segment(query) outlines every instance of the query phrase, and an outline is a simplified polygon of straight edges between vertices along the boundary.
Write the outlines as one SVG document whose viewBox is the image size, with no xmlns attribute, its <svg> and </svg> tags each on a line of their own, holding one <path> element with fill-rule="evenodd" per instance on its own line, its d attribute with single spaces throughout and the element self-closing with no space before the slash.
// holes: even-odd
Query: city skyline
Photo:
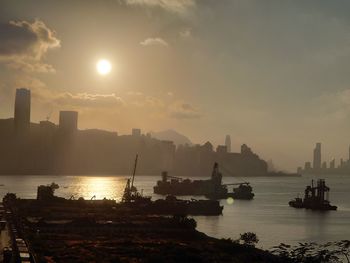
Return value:
<svg viewBox="0 0 350 263">
<path fill-rule="evenodd" d="M 306 173 L 307 174 L 350 174 L 350 146 L 348 146 L 348 154 L 344 159 L 344 156 L 338 159 L 334 158 L 328 159 L 324 158 L 322 152 L 322 143 L 318 142 L 313 150 L 313 157 L 312 161 L 306 161 L 303 167 L 299 166 L 297 170 L 300 174 Z"/>
<path fill-rule="evenodd" d="M 102 3 L 94 1 L 63 1 L 48 3 L 44 1 L 14 1 L 1 0 L 0 5 L 0 79 L 0 101 L 1 105 L 0 118 L 10 117 L 15 88 L 23 87 L 32 89 L 32 121 L 38 122 L 47 118 L 57 123 L 59 119 L 59 110 L 79 111 L 79 122 L 82 129 L 98 127 L 107 130 L 128 133 L 132 127 L 142 127 L 143 131 L 174 129 L 190 138 L 195 143 L 204 144 L 208 136 L 215 145 L 224 144 L 223 134 L 231 134 L 234 149 L 239 149 L 241 142 L 249 142 L 264 159 L 272 159 L 277 168 L 292 171 L 305 160 L 312 158 L 309 150 L 316 141 L 322 141 L 327 147 L 326 154 L 331 153 L 338 159 L 346 154 L 341 145 L 348 144 L 347 135 L 350 129 L 349 118 L 349 52 L 347 34 L 350 28 L 349 17 L 344 13 L 350 6 L 346 1 L 309 1 L 305 2 L 269 0 L 265 3 L 255 0 L 247 2 L 237 1 L 191 0 L 185 1 L 109 0 Z M 100 69 L 96 72 L 96 65 L 99 61 Z"/>
</svg>

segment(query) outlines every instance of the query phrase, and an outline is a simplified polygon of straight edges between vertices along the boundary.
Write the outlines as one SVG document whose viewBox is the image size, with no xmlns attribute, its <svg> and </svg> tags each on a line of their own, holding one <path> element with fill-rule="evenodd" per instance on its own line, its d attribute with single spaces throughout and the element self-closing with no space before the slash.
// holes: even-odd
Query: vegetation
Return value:
<svg viewBox="0 0 350 263">
<path fill-rule="evenodd" d="M 256 234 L 252 232 L 245 232 L 247 233 L 240 234 L 240 238 L 239 241 L 243 242 L 244 245 L 252 246 L 256 247 L 255 246 L 259 241 L 259 240 Z"/>
<path fill-rule="evenodd" d="M 282 243 L 278 246 L 274 247 L 271 252 L 276 255 L 280 257 L 287 263 L 338 263 L 345 262 L 350 263 L 350 240 L 343 240 L 341 241 L 333 242 L 329 242 L 324 244 L 308 243 L 300 243 L 296 246 L 292 246 Z"/>
</svg>

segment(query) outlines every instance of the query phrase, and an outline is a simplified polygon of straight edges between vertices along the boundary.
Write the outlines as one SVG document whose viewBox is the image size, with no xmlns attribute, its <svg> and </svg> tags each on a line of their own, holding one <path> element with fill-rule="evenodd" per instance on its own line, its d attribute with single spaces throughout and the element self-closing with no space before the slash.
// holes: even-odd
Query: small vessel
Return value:
<svg viewBox="0 0 350 263">
<path fill-rule="evenodd" d="M 234 187 L 231 193 L 228 189 L 226 193 L 218 193 L 214 192 L 206 194 L 204 196 L 210 199 L 225 199 L 230 198 L 244 200 L 250 200 L 254 198 L 254 193 L 252 192 L 252 188 L 248 182 L 243 183 L 225 184 L 225 186 L 239 186 L 235 188 Z"/>
<path fill-rule="evenodd" d="M 310 185 L 306 187 L 304 197 L 303 199 L 299 197 L 298 197 L 293 200 L 289 201 L 289 206 L 296 208 L 303 208 L 315 210 L 337 210 L 337 206 L 331 205 L 329 201 L 329 194 L 330 188 L 325 184 L 325 180 L 320 178 L 317 182 L 317 186 L 314 186 L 314 181 L 312 180 Z"/>
<path fill-rule="evenodd" d="M 208 180 L 197 180 L 183 179 L 179 177 L 169 176 L 166 171 L 162 173 L 162 180 L 158 181 L 156 186 L 154 186 L 154 193 L 162 195 L 174 195 L 178 196 L 193 195 L 191 196 L 201 195 L 205 196 L 211 199 L 225 199 L 231 197 L 235 199 L 242 199 L 249 200 L 253 199 L 254 195 L 252 188 L 248 182 L 228 184 L 222 184 L 222 175 L 219 170 L 219 165 L 215 161 L 214 165 L 211 178 Z M 231 186 L 239 186 L 233 189 L 231 193 L 228 188 Z"/>
<path fill-rule="evenodd" d="M 122 198 L 122 202 L 125 203 L 150 203 L 151 201 L 151 197 L 148 197 L 144 196 L 138 192 L 137 188 L 134 185 L 134 180 L 136 172 L 137 165 L 138 159 L 138 155 L 136 155 L 133 172 L 132 177 L 132 178 L 127 180 L 126 186 L 124 190 L 124 193 Z"/>
</svg>

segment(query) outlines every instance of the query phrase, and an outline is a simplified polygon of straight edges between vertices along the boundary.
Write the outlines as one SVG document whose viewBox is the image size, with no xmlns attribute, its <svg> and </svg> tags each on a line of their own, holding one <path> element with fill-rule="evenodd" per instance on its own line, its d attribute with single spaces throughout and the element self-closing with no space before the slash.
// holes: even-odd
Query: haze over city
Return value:
<svg viewBox="0 0 350 263">
<path fill-rule="evenodd" d="M 13 102 L 16 88 L 30 88 L 32 93 L 32 109 L 31 118 L 33 122 L 48 119 L 58 124 L 58 110 L 75 110 L 79 112 L 79 129 L 94 128 L 116 131 L 120 134 L 130 133 L 131 128 L 138 127 L 145 131 L 158 131 L 172 128 L 188 137 L 195 143 L 204 143 L 209 140 L 215 145 L 224 143 L 225 135 L 230 133 L 232 140 L 232 151 L 239 151 L 241 144 L 246 143 L 265 159 L 272 159 L 276 167 L 293 171 L 307 160 L 312 160 L 312 149 L 316 142 L 322 142 L 324 160 L 348 156 L 349 111 L 350 107 L 349 75 L 349 19 L 348 12 L 350 5 L 347 1 L 293 1 L 165 0 L 161 1 L 145 0 L 111 0 L 99 5 L 94 1 L 10 1 L 0 0 L 0 118 L 13 117 Z"/>
</svg>

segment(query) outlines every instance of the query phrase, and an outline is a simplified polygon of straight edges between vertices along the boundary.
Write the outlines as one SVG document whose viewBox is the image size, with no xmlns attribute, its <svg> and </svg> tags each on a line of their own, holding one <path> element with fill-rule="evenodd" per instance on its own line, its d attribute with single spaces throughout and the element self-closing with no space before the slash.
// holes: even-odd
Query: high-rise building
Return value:
<svg viewBox="0 0 350 263">
<path fill-rule="evenodd" d="M 77 130 L 78 126 L 78 112 L 74 111 L 60 111 L 59 120 L 59 128 L 61 131 L 68 132 L 73 132 Z"/>
<path fill-rule="evenodd" d="M 311 169 L 311 162 L 305 162 L 304 170 L 308 171 L 309 170 Z"/>
<path fill-rule="evenodd" d="M 230 135 L 226 135 L 225 141 L 226 149 L 227 147 L 227 152 L 230 153 L 231 151 L 231 140 Z"/>
<path fill-rule="evenodd" d="M 227 151 L 227 146 L 225 145 L 218 145 L 216 149 L 216 152 L 219 154 L 225 154 L 229 151 Z"/>
<path fill-rule="evenodd" d="M 15 104 L 14 121 L 15 128 L 17 132 L 19 132 L 29 130 L 30 124 L 30 119 L 31 97 L 31 91 L 28 89 L 22 88 L 16 90 Z"/>
<path fill-rule="evenodd" d="M 313 169 L 320 169 L 321 167 L 321 143 L 316 143 L 316 146 L 313 153 Z"/>
<path fill-rule="evenodd" d="M 132 131 L 132 136 L 141 136 L 141 129 L 135 128 L 133 128 Z"/>
</svg>

